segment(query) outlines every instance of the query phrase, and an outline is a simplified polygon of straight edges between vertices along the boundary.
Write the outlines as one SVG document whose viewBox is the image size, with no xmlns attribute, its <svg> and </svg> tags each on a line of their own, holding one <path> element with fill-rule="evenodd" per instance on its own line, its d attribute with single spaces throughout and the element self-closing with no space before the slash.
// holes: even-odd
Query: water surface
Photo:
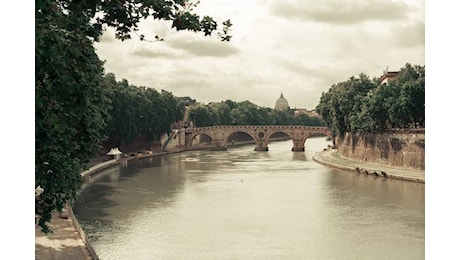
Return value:
<svg viewBox="0 0 460 260">
<path fill-rule="evenodd" d="M 252 146 L 237 147 L 224 151 L 194 151 L 151 158 L 107 170 L 85 186 L 74 206 L 75 213 L 100 259 L 424 259 L 425 239 L 425 189 L 424 184 L 365 175 L 329 168 L 313 161 L 311 157 L 314 152 L 320 151 L 330 143 L 324 138 L 313 138 L 306 141 L 306 151 L 301 153 L 291 153 L 292 140 L 270 143 L 268 152 L 254 152 Z"/>
</svg>

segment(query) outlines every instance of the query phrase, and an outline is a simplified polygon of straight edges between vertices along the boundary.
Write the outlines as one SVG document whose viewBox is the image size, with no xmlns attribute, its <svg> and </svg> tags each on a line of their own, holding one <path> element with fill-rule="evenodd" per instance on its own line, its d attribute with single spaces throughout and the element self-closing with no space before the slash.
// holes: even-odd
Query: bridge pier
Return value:
<svg viewBox="0 0 460 260">
<path fill-rule="evenodd" d="M 293 139 L 293 143 L 294 145 L 291 150 L 291 151 L 296 152 L 304 152 L 305 150 L 304 143 L 306 142 L 302 139 Z"/>
<path fill-rule="evenodd" d="M 208 150 L 217 151 L 226 151 L 227 149 L 227 147 L 219 146 L 215 146 L 211 148 Z"/>
<path fill-rule="evenodd" d="M 254 151 L 268 151 L 268 147 L 256 147 L 255 146 Z"/>
<path fill-rule="evenodd" d="M 254 151 L 268 151 L 268 147 L 267 142 L 266 142 L 263 140 L 256 140 L 256 145 L 254 149 Z"/>
<path fill-rule="evenodd" d="M 227 146 L 225 140 L 221 139 L 217 139 L 213 140 L 213 142 L 214 145 L 213 150 L 218 151 L 225 151 L 227 150 Z"/>
</svg>

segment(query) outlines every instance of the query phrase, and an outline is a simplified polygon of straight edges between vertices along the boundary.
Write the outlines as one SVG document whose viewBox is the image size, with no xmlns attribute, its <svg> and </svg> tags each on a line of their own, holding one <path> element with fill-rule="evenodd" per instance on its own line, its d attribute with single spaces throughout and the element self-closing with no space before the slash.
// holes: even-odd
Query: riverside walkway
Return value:
<svg viewBox="0 0 460 260">
<path fill-rule="evenodd" d="M 419 170 L 406 169 L 375 164 L 357 161 L 342 157 L 338 155 L 336 150 L 329 149 L 324 151 L 318 152 L 313 155 L 313 160 L 324 165 L 336 168 L 350 171 L 359 172 L 365 174 L 373 174 L 384 177 L 404 180 L 425 183 L 425 171 Z"/>
<path fill-rule="evenodd" d="M 52 217 L 51 222 L 47 224 L 53 232 L 52 234 L 44 234 L 36 224 L 35 227 L 35 259 L 44 260 L 64 260 L 62 259 L 71 260 L 93 260 L 94 258 L 90 255 L 89 251 L 70 217 L 66 219 L 60 218 L 58 213 L 56 211 Z"/>
</svg>

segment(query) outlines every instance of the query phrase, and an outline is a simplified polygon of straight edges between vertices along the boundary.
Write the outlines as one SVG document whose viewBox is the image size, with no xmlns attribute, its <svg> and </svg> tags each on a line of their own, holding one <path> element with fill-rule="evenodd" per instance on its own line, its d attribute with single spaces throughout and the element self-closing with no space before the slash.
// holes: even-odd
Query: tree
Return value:
<svg viewBox="0 0 460 260">
<path fill-rule="evenodd" d="M 175 123 L 183 118 L 185 108 L 184 103 L 169 92 L 162 90 L 161 93 L 152 88 L 142 87 L 130 85 L 126 79 L 116 83 L 115 77 L 112 73 L 108 73 L 104 78 L 102 84 L 107 90 L 111 104 L 109 110 L 110 118 L 105 132 L 109 139 L 104 143 L 105 147 L 123 146 L 131 143 L 135 140 L 143 141 L 151 143 L 155 141 L 159 141 L 162 134 L 170 132 L 171 124 Z"/>
<path fill-rule="evenodd" d="M 100 87 L 103 73 L 102 63 L 98 58 L 90 41 L 80 34 L 58 29 L 49 24 L 39 24 L 36 29 L 35 80 L 35 185 L 41 187 L 43 191 L 35 202 L 35 211 L 40 217 L 38 223 L 44 232 L 50 231 L 45 223 L 50 221 L 52 211 L 56 209 L 60 211 L 66 203 L 74 198 L 82 182 L 79 173 L 90 157 L 99 149 L 99 145 L 104 137 L 102 133 L 107 119 L 106 109 L 108 104 L 104 90 Z"/>
<path fill-rule="evenodd" d="M 111 1 L 36 0 L 35 5 L 35 108 L 36 112 L 35 137 L 35 185 L 44 191 L 36 198 L 35 211 L 39 217 L 38 224 L 44 232 L 50 232 L 46 222 L 50 221 L 53 210 L 61 211 L 65 204 L 75 198 L 82 182 L 79 172 L 86 167 L 88 161 L 96 152 L 105 138 L 103 134 L 107 121 L 110 104 L 107 99 L 108 95 L 102 85 L 104 71 L 103 64 L 95 53 L 93 43 L 99 40 L 104 30 L 108 27 L 116 28 L 116 39 L 125 40 L 137 35 L 140 40 L 148 40 L 146 36 L 138 33 L 138 25 L 140 21 L 149 18 L 172 21 L 172 28 L 178 30 L 189 30 L 203 33 L 208 36 L 215 32 L 221 41 L 230 41 L 229 29 L 232 25 L 229 20 L 223 22 L 220 30 L 214 19 L 208 16 L 201 18 L 192 12 L 197 3 L 185 0 Z M 139 119 L 129 120 L 128 136 L 133 127 L 142 125 Z M 166 93 L 163 99 L 170 100 Z"/>
<path fill-rule="evenodd" d="M 323 123 L 321 119 L 317 117 L 311 117 L 306 114 L 300 114 L 295 116 L 294 117 L 294 123 L 295 125 L 314 126 L 323 126 Z"/>
<path fill-rule="evenodd" d="M 217 125 L 230 125 L 231 121 L 230 112 L 231 111 L 229 106 L 227 103 L 223 102 L 217 103 L 218 102 L 214 103 L 211 103 L 209 106 L 211 110 L 211 112 L 214 116 L 215 120 L 214 124 Z"/>
<path fill-rule="evenodd" d="M 190 119 L 193 123 L 194 128 L 195 127 L 199 127 L 210 126 L 214 123 L 211 119 L 212 115 L 208 107 L 201 104 L 199 104 L 192 108 L 189 115 Z"/>
<path fill-rule="evenodd" d="M 272 122 L 273 125 L 289 125 L 290 123 L 290 115 L 285 111 L 276 110 L 272 110 L 271 112 Z"/>
<path fill-rule="evenodd" d="M 243 119 L 241 123 L 243 125 L 257 125 L 261 124 L 261 120 L 260 116 L 257 112 L 258 106 L 246 100 L 247 101 L 238 102 L 237 105 L 238 105 L 238 109 L 242 115 L 241 119 Z"/>
<path fill-rule="evenodd" d="M 160 106 L 159 104 L 160 112 L 160 122 L 159 127 L 157 133 L 169 133 L 171 130 L 171 123 L 179 121 L 183 118 L 185 108 L 179 106 L 177 100 L 172 93 L 161 89 L 160 100 Z"/>
<path fill-rule="evenodd" d="M 334 136 L 343 136 L 345 132 L 358 133 L 371 133 L 382 132 L 390 128 L 396 127 L 400 128 L 424 126 L 425 117 L 424 66 L 413 66 L 407 63 L 400 71 L 395 79 L 386 84 L 378 85 L 378 81 L 375 77 L 373 80 L 361 73 L 358 78 L 352 76 L 349 80 L 332 85 L 328 92 L 322 94 L 320 101 L 316 108 L 318 112 L 322 117 Z"/>
<path fill-rule="evenodd" d="M 425 66 L 419 66 L 417 65 L 413 66 L 410 64 L 406 64 L 404 68 L 402 68 L 395 81 L 397 85 L 399 85 L 401 89 L 401 97 L 404 101 L 404 108 L 407 112 L 410 118 L 408 119 L 409 123 L 416 127 L 420 126 L 424 127 L 425 121 Z"/>
</svg>

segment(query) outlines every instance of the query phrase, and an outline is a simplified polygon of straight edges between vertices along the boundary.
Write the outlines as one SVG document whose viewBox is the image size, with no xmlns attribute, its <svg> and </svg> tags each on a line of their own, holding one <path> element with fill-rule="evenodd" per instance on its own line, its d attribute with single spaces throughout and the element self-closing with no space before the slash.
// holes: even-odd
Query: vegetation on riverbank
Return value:
<svg viewBox="0 0 460 260">
<path fill-rule="evenodd" d="M 106 127 L 114 122 L 109 120 L 110 101 L 107 91 L 103 86 L 104 68 L 95 51 L 93 44 L 98 41 L 107 27 L 116 29 L 116 38 L 123 41 L 135 35 L 142 41 L 162 41 L 156 36 L 153 40 L 138 33 L 138 23 L 147 18 L 172 21 L 172 29 L 202 32 L 206 36 L 216 33 L 219 40 L 229 41 L 231 37 L 228 33 L 231 25 L 230 20 L 223 21 L 221 29 L 211 16 L 200 17 L 192 11 L 197 3 L 185 0 L 162 1 L 158 0 L 147 1 L 72 1 L 39 0 L 35 2 L 35 153 L 35 185 L 40 191 L 35 202 L 35 212 L 39 217 L 38 224 L 44 232 L 50 232 L 46 223 L 50 221 L 53 211 L 61 211 L 65 204 L 74 198 L 82 183 L 79 173 L 100 148 L 101 143 L 105 138 Z M 167 100 L 171 96 L 165 93 L 163 98 Z"/>
<path fill-rule="evenodd" d="M 425 123 L 425 66 L 406 64 L 398 73 L 396 77 L 387 83 L 381 84 L 378 78 L 370 79 L 366 74 L 361 74 L 357 77 L 350 77 L 347 81 L 336 83 L 325 93 L 323 92 L 319 103 L 316 110 L 322 117 L 334 136 L 342 136 L 346 133 L 378 133 L 393 128 L 413 128 L 424 127 Z"/>
<path fill-rule="evenodd" d="M 272 109 L 267 107 L 261 107 L 248 101 L 236 102 L 229 100 L 211 103 L 207 105 L 201 104 L 194 104 L 190 109 L 189 116 L 189 120 L 194 122 L 194 126 L 198 127 L 218 125 L 294 125 L 317 126 L 324 126 L 323 120 L 318 117 L 312 117 L 305 114 L 294 115 L 294 109 L 290 109 L 285 111 Z"/>
</svg>

